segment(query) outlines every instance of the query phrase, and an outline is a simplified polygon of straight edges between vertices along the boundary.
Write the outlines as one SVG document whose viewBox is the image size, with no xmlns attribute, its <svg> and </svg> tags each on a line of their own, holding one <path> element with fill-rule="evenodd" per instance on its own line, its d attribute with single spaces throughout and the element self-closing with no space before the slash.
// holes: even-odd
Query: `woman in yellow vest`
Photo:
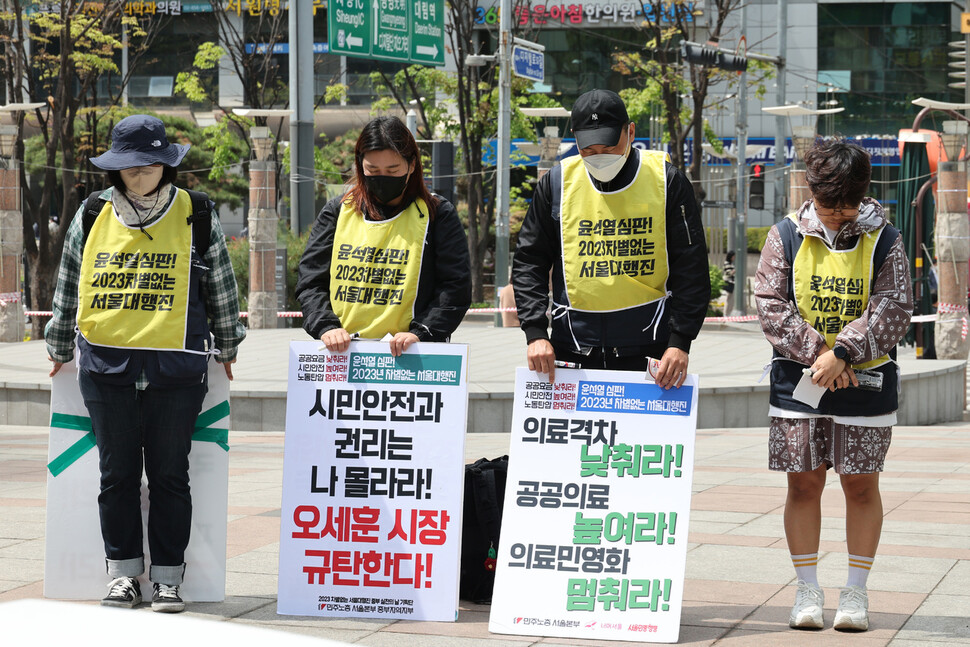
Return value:
<svg viewBox="0 0 970 647">
<path fill-rule="evenodd" d="M 408 128 L 397 117 L 378 117 L 364 126 L 355 146 L 355 182 L 346 194 L 327 203 L 318 215 L 300 265 L 296 294 L 302 306 L 305 330 L 334 353 L 347 351 L 351 338 L 389 339 L 391 353 L 397 357 L 416 341 L 447 342 L 470 306 L 471 280 L 467 240 L 454 206 L 442 197 L 429 192 L 423 179 L 420 152 Z"/>
<path fill-rule="evenodd" d="M 229 378 L 246 330 L 239 321 L 237 287 L 221 224 L 207 195 L 176 187 L 177 171 L 190 146 L 168 141 L 163 121 L 148 115 L 130 115 L 113 127 L 111 150 L 89 160 L 107 173 L 110 188 L 93 192 L 79 208 L 66 233 L 52 309 L 54 313 L 44 332 L 53 375 L 76 356 L 79 388 L 88 411 L 99 454 L 100 481 L 99 508 L 109 592 L 101 603 L 106 606 L 133 608 L 143 601 L 138 578 L 145 572 L 140 489 L 143 471 L 149 484 L 148 533 L 153 611 L 178 613 L 186 607 L 178 592 L 186 572 L 185 554 L 192 524 L 192 495 L 188 475 L 192 438 L 207 389 L 208 360 L 213 354 Z"/>
<path fill-rule="evenodd" d="M 784 516 L 785 532 L 797 578 L 796 600 L 788 621 L 792 628 L 823 629 L 824 595 L 816 577 L 821 523 L 821 497 L 829 466 L 839 475 L 846 503 L 848 580 L 841 592 L 833 628 L 860 632 L 869 629 L 867 581 L 881 533 L 882 513 L 879 480 L 896 421 L 898 373 L 894 348 L 907 330 L 913 308 L 909 266 L 898 231 L 888 223 L 881 205 L 866 196 L 872 171 L 867 151 L 846 141 L 820 141 L 804 156 L 812 199 L 771 229 L 761 255 L 755 286 L 759 317 L 765 336 L 775 349 L 771 372 L 769 469 L 788 472 L 788 491 Z"/>
</svg>

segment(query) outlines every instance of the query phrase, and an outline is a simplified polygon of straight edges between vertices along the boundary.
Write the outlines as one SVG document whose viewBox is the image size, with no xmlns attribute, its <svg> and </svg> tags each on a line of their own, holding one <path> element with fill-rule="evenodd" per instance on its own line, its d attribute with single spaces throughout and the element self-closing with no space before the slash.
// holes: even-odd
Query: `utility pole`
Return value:
<svg viewBox="0 0 970 647">
<path fill-rule="evenodd" d="M 291 204 L 290 219 L 291 231 L 297 235 L 311 226 L 315 217 L 314 208 L 314 172 L 313 149 L 314 126 L 313 29 L 313 0 L 289 0 L 289 98 L 292 111 L 290 126 L 290 192 Z"/>
<path fill-rule="evenodd" d="M 734 312 L 739 315 L 744 315 L 746 310 L 746 258 L 747 254 L 746 219 L 747 207 L 745 185 L 746 169 L 747 127 L 746 70 L 740 72 L 738 91 L 738 111 L 736 125 L 737 153 L 736 216 L 733 220 L 735 228 L 735 269 Z M 746 31 L 747 3 L 742 3 L 740 10 L 741 24 L 741 39 L 744 40 Z"/>
<path fill-rule="evenodd" d="M 738 167 L 736 181 L 736 216 L 730 219 L 728 230 L 729 247 L 735 250 L 736 275 L 735 308 L 741 314 L 745 313 L 746 249 L 746 219 L 745 215 L 747 207 L 745 200 L 744 170 L 746 165 L 747 131 L 746 71 L 748 59 L 764 61 L 779 66 L 783 65 L 782 58 L 749 53 L 738 54 L 709 45 L 705 45 L 684 40 L 681 44 L 683 59 L 690 63 L 741 72 L 738 91 L 738 113 L 736 122 Z M 746 4 L 741 4 L 741 38 L 743 41 L 746 28 Z"/>
<path fill-rule="evenodd" d="M 786 136 L 787 128 L 785 116 L 777 115 L 776 123 L 774 173 L 774 216 L 776 221 L 780 221 L 786 214 L 784 173 L 780 170 L 786 166 Z M 778 0 L 777 15 L 777 29 L 779 42 L 778 59 L 776 66 L 776 105 L 781 106 L 785 105 L 786 95 L 785 63 L 787 50 L 787 0 Z"/>
<path fill-rule="evenodd" d="M 511 80 L 512 44 L 511 23 L 512 5 L 511 0 L 501 0 L 500 11 L 499 47 L 497 53 L 497 62 L 499 73 L 499 81 L 498 132 L 496 154 L 496 164 L 497 168 L 496 187 L 495 223 L 496 237 L 495 248 L 494 301 L 497 308 L 499 303 L 499 290 L 507 284 L 509 273 L 509 217 L 510 161 Z M 495 327 L 501 327 L 502 323 L 500 312 L 495 315 Z"/>
</svg>

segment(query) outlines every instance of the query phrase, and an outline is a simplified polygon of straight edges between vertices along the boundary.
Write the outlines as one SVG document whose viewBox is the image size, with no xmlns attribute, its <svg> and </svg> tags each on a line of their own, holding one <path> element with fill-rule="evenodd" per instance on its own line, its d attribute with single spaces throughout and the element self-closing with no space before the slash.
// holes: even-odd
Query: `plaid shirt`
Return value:
<svg viewBox="0 0 970 647">
<path fill-rule="evenodd" d="M 220 351 L 215 360 L 228 363 L 236 358 L 239 345 L 245 337 L 246 331 L 239 318 L 237 287 L 222 228 L 218 219 L 213 213 L 209 248 L 203 260 L 211 270 L 201 277 L 202 292 L 206 295 L 206 310 L 210 320 L 210 329 L 215 338 L 215 348 Z M 71 221 L 67 232 L 52 305 L 53 316 L 45 328 L 45 338 L 49 355 L 56 362 L 67 363 L 74 357 L 78 295 L 83 247 L 82 215 L 83 203 Z M 101 198 L 110 200 L 112 188 L 101 193 Z M 170 200 L 176 196 L 174 186 Z M 157 220 L 160 215 L 148 222 Z"/>
</svg>

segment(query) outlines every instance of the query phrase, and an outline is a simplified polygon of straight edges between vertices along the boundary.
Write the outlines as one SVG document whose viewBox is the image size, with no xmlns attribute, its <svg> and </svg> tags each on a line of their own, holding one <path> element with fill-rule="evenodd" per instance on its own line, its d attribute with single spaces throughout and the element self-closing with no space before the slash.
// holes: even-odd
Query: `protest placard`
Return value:
<svg viewBox="0 0 970 647">
<path fill-rule="evenodd" d="M 104 547 L 101 534 L 97 499 L 100 491 L 99 459 L 89 416 L 79 390 L 76 365 L 73 361 L 64 365 L 52 379 L 47 499 L 44 589 L 45 598 L 101 600 L 107 593 L 106 585 L 111 579 L 106 573 Z M 210 358 L 207 394 L 193 434 L 189 473 L 193 510 L 190 540 L 185 553 L 186 573 L 179 595 L 186 601 L 220 602 L 225 599 L 228 473 L 229 382 L 222 365 Z M 142 478 L 141 500 L 146 574 L 140 578 L 143 591 L 151 591 L 147 578 L 150 561 L 147 539 L 148 495 L 147 479 Z"/>
<path fill-rule="evenodd" d="M 331 353 L 316 342 L 291 342 L 287 402 L 277 610 L 279 614 L 454 621 L 457 614 L 461 505 L 467 401 L 467 349 L 464 345 L 415 343 L 400 357 L 391 356 L 388 343 L 354 341 L 346 353 Z"/>
<path fill-rule="evenodd" d="M 556 369 L 554 384 L 544 375 L 521 368 L 517 370 L 508 477 L 489 628 L 494 633 L 649 642 L 674 642 L 678 640 L 685 570 L 697 407 L 697 378 L 690 374 L 682 387 L 663 390 L 649 378 L 634 372 Z"/>
</svg>

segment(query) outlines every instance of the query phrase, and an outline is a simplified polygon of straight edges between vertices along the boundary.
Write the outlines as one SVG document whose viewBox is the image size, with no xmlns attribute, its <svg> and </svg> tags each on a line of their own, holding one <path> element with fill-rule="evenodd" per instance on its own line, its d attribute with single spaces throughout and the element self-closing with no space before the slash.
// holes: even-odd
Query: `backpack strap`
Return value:
<svg viewBox="0 0 970 647">
<path fill-rule="evenodd" d="M 100 197 L 105 190 L 101 189 L 93 192 L 86 198 L 83 204 L 84 206 L 82 213 L 82 247 L 86 240 L 88 235 L 95 221 L 103 209 L 107 201 Z"/>
<path fill-rule="evenodd" d="M 892 224 L 887 223 L 882 230 L 874 252 L 873 267 L 875 271 L 878 271 L 884 263 L 892 247 L 899 235 L 899 230 L 895 228 Z"/>
<path fill-rule="evenodd" d="M 776 225 L 783 245 L 785 258 L 788 263 L 790 268 L 793 264 L 795 255 L 802 242 L 803 236 L 798 232 L 796 224 L 790 217 L 786 216 Z M 794 303 L 793 273 L 790 269 L 788 273 L 787 285 L 788 287 L 788 299 Z"/>
<path fill-rule="evenodd" d="M 557 164 L 554 168 L 549 171 L 550 178 L 551 198 L 551 208 L 550 212 L 553 219 L 557 221 L 561 219 L 561 208 L 563 181 L 561 166 Z"/>
<path fill-rule="evenodd" d="M 206 193 L 190 190 L 186 190 L 190 197 L 192 205 L 192 213 L 187 219 L 187 223 L 193 227 L 193 239 L 195 243 L 196 250 L 200 257 L 204 257 L 210 247 L 212 212 L 215 206 Z"/>
</svg>

